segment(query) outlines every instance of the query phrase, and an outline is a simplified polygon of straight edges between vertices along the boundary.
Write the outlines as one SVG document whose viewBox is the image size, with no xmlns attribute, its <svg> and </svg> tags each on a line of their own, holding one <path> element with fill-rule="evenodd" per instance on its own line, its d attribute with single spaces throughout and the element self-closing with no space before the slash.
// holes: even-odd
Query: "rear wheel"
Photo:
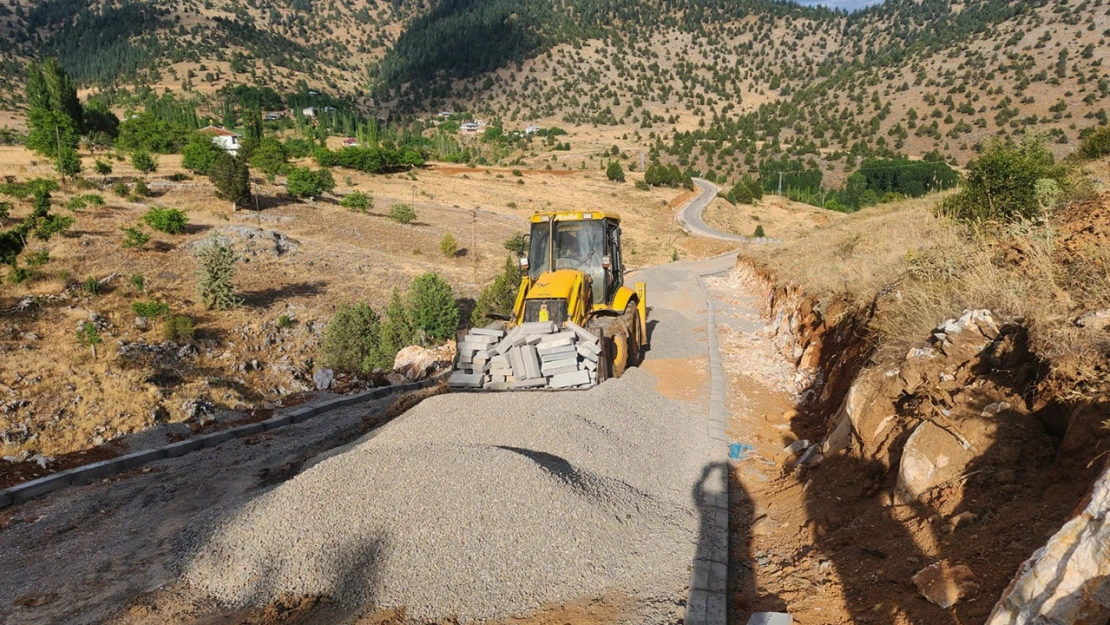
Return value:
<svg viewBox="0 0 1110 625">
<path fill-rule="evenodd" d="M 629 336 L 623 327 L 618 324 L 613 324 L 609 335 L 612 348 L 611 365 L 612 376 L 617 378 L 621 377 L 630 363 L 630 345 Z"/>
<path fill-rule="evenodd" d="M 640 363 L 642 346 L 641 327 L 638 308 L 635 302 L 629 302 L 622 317 L 625 326 L 628 330 L 628 365 L 632 366 Z"/>
</svg>

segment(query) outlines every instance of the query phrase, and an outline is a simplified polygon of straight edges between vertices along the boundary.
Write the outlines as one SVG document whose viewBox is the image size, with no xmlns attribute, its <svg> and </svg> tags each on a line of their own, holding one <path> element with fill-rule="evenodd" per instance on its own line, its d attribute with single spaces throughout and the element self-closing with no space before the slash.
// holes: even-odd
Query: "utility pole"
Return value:
<svg viewBox="0 0 1110 625">
<path fill-rule="evenodd" d="M 477 208 L 472 209 L 472 235 L 471 252 L 473 259 L 473 281 L 476 286 L 478 283 L 478 266 L 477 231 Z"/>
<path fill-rule="evenodd" d="M 778 191 L 778 195 L 782 197 L 783 191 L 782 187 L 783 179 L 783 172 L 779 172 Z"/>
</svg>

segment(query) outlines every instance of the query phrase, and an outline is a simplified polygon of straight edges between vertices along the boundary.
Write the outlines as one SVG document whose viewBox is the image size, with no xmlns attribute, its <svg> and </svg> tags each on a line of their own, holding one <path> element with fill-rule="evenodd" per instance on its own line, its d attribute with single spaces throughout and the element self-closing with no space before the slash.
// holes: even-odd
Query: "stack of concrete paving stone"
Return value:
<svg viewBox="0 0 1110 625">
<path fill-rule="evenodd" d="M 451 388 L 499 390 L 588 388 L 596 385 L 598 378 L 598 363 L 602 350 L 599 338 L 569 320 L 561 331 L 555 322 L 534 322 L 521 324 L 507 331 L 477 328 L 470 330 L 463 340 L 458 343 L 456 366 L 449 380 Z"/>
</svg>

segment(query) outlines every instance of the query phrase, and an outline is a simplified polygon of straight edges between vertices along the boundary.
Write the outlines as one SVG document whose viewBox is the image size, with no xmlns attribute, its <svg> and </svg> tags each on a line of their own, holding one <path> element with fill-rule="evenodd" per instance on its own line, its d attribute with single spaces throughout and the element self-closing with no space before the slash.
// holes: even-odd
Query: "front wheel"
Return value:
<svg viewBox="0 0 1110 625">
<path fill-rule="evenodd" d="M 630 337 L 623 327 L 615 325 L 611 328 L 610 339 L 610 343 L 612 347 L 611 368 L 612 377 L 617 378 L 621 377 L 629 365 L 631 360 Z"/>
</svg>

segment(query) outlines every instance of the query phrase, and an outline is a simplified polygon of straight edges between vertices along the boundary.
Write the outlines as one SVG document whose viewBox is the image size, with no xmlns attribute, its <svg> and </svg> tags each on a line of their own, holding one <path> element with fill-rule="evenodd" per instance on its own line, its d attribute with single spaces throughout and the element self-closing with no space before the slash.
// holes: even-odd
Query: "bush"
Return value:
<svg viewBox="0 0 1110 625">
<path fill-rule="evenodd" d="M 1091 133 L 1082 140 L 1079 150 L 1079 154 L 1082 158 L 1089 159 L 1095 159 L 1110 156 L 1110 126 L 1100 128 Z"/>
<path fill-rule="evenodd" d="M 173 209 L 156 207 L 151 207 L 143 217 L 143 221 L 154 230 L 170 234 L 180 234 L 184 232 L 188 219 L 184 212 L 177 209 Z"/>
<path fill-rule="evenodd" d="M 135 196 L 142 197 L 151 197 L 153 193 L 145 182 L 141 180 L 134 182 L 132 190 Z"/>
<path fill-rule="evenodd" d="M 222 152 L 216 159 L 208 175 L 211 182 L 215 185 L 217 190 L 216 194 L 219 198 L 232 203 L 234 211 L 237 206 L 248 204 L 252 198 L 252 193 L 249 168 L 243 159 Z"/>
<path fill-rule="evenodd" d="M 275 323 L 276 327 L 279 329 L 285 329 L 293 326 L 294 324 L 293 319 L 288 315 L 283 315 L 279 316 Z"/>
<path fill-rule="evenodd" d="M 756 226 L 752 237 L 759 238 L 764 238 L 766 237 L 764 229 L 762 223 Z"/>
<path fill-rule="evenodd" d="M 380 342 L 378 352 L 378 361 L 382 368 L 391 368 L 398 351 L 414 342 L 414 332 L 411 320 L 411 315 L 402 298 L 399 291 L 395 288 L 392 294 L 390 304 L 386 311 L 380 329 Z"/>
<path fill-rule="evenodd" d="M 12 208 L 12 203 L 4 201 L 0 201 L 0 220 L 8 217 Z"/>
<path fill-rule="evenodd" d="M 132 312 L 137 316 L 146 319 L 155 319 L 169 314 L 169 307 L 167 303 L 159 301 L 151 301 L 136 301 L 132 302 L 131 307 Z"/>
<path fill-rule="evenodd" d="M 265 173 L 268 179 L 272 182 L 277 174 L 285 170 L 287 161 L 286 152 L 281 142 L 272 138 L 264 138 L 251 156 L 250 164 L 257 169 Z"/>
<path fill-rule="evenodd" d="M 287 191 L 291 196 L 302 198 L 316 197 L 335 188 L 335 182 L 331 172 L 325 169 L 314 171 L 306 167 L 294 167 L 288 172 L 287 181 Z"/>
<path fill-rule="evenodd" d="M 458 251 L 458 247 L 455 237 L 450 233 L 446 233 L 441 239 L 439 246 L 441 253 L 448 258 L 454 258 Z"/>
<path fill-rule="evenodd" d="M 356 212 L 366 213 L 373 208 L 373 197 L 360 191 L 354 191 L 344 196 L 340 202 L 341 206 Z"/>
<path fill-rule="evenodd" d="M 408 302 L 414 332 L 422 333 L 426 340 L 440 341 L 453 337 L 459 323 L 459 309 L 450 286 L 435 273 L 426 273 L 413 280 L 408 295 Z"/>
<path fill-rule="evenodd" d="M 125 249 L 142 248 L 149 242 L 150 238 L 142 229 L 140 225 L 129 227 L 122 227 L 121 229 L 125 234 L 124 239 L 120 245 Z"/>
<path fill-rule="evenodd" d="M 625 182 L 625 174 L 619 162 L 615 161 L 611 161 L 606 170 L 606 176 L 610 181 L 621 182 Z"/>
<path fill-rule="evenodd" d="M 226 153 L 214 143 L 210 137 L 195 132 L 189 139 L 182 152 L 182 167 L 201 175 L 208 175 L 221 154 Z"/>
<path fill-rule="evenodd" d="M 393 204 L 390 210 L 389 218 L 397 223 L 408 224 L 416 220 L 417 216 L 412 205 L 406 204 Z"/>
<path fill-rule="evenodd" d="M 382 367 L 380 347 L 380 320 L 377 314 L 367 303 L 359 302 L 352 305 L 342 305 L 326 326 L 321 347 L 321 359 L 324 365 L 340 372 L 362 374 L 370 373 L 377 368 L 392 368 L 392 360 L 386 367 Z"/>
<path fill-rule="evenodd" d="M 96 358 L 96 346 L 102 343 L 102 339 L 97 328 L 96 324 L 90 321 L 85 321 L 77 333 L 77 339 L 80 344 L 91 349 L 94 359 Z"/>
<path fill-rule="evenodd" d="M 113 193 L 119 197 L 124 198 L 128 197 L 130 194 L 130 189 L 126 183 L 122 182 L 116 182 L 112 187 Z"/>
<path fill-rule="evenodd" d="M 238 256 L 228 243 L 214 236 L 197 252 L 198 264 L 198 290 L 205 307 L 210 310 L 224 310 L 236 307 L 242 303 L 237 290 L 232 281 Z"/>
<path fill-rule="evenodd" d="M 1040 140 L 1027 139 L 1020 144 L 1009 142 L 994 141 L 979 158 L 969 162 L 967 180 L 962 190 L 942 203 L 941 210 L 956 219 L 972 222 L 1009 222 L 1041 217 L 1045 209 L 1037 193 L 1038 181 L 1053 180 L 1059 189 L 1065 186 L 1066 169 L 1056 165 L 1052 154 Z M 1047 184 L 1040 182 L 1043 190 Z"/>
<path fill-rule="evenodd" d="M 132 288 L 139 292 L 145 291 L 145 277 L 141 274 L 134 274 L 129 277 L 129 282 Z"/>
<path fill-rule="evenodd" d="M 387 173 L 407 169 L 425 164 L 425 155 L 420 151 L 411 147 L 401 148 L 391 148 L 376 146 L 367 147 L 348 147 L 334 152 L 322 147 L 314 150 L 313 157 L 321 167 L 342 167 L 370 173 Z"/>
<path fill-rule="evenodd" d="M 137 151 L 132 154 L 131 161 L 132 166 L 138 171 L 144 174 L 154 173 L 157 169 L 157 161 L 151 154 L 145 151 Z"/>
<path fill-rule="evenodd" d="M 163 329 L 163 335 L 166 340 L 174 343 L 183 344 L 191 343 L 195 334 L 194 322 L 193 318 L 187 315 L 174 315 L 167 318 Z"/>
<path fill-rule="evenodd" d="M 102 290 L 101 284 L 93 277 L 88 277 L 81 285 L 81 289 L 87 294 L 93 296 L 97 296 L 101 294 Z"/>
<path fill-rule="evenodd" d="M 507 315 L 512 313 L 521 279 L 521 271 L 518 263 L 510 256 L 506 260 L 502 274 L 496 277 L 493 283 L 481 291 L 471 315 L 471 325 L 479 327 L 488 323 L 488 315 L 492 313 Z"/>
</svg>

